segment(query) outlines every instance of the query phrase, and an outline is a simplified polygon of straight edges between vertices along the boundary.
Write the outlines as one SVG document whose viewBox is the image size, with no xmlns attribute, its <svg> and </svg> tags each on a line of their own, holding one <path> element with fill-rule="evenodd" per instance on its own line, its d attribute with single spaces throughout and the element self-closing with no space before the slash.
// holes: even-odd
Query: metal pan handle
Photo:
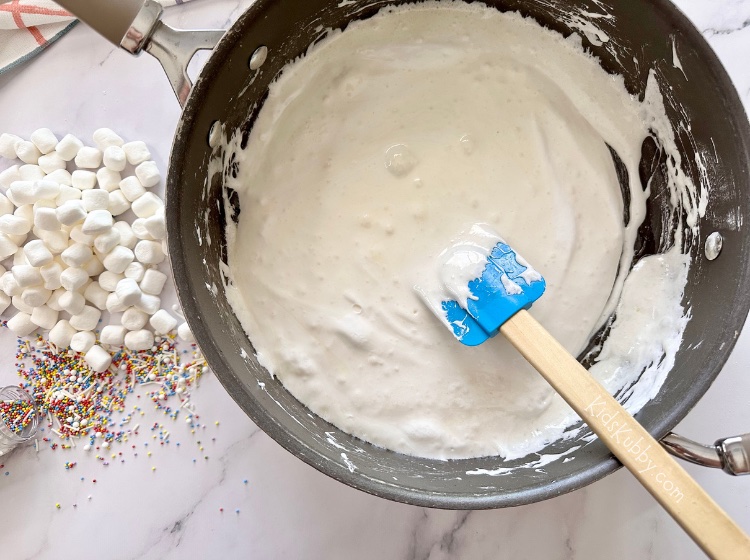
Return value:
<svg viewBox="0 0 750 560">
<path fill-rule="evenodd" d="M 72 13 L 79 19 L 84 22 L 111 42 L 118 46 L 144 5 L 143 0 L 58 0 L 57 3 Z"/>
<path fill-rule="evenodd" d="M 673 433 L 670 433 L 661 440 L 662 445 L 672 454 L 687 461 L 704 466 L 719 468 L 732 475 L 743 475 L 750 474 L 750 434 L 719 439 L 712 445 L 706 445 L 698 443 Z"/>
<path fill-rule="evenodd" d="M 224 34 L 226 30 L 180 30 L 172 28 L 160 21 L 163 8 L 153 0 L 80 0 L 57 0 L 58 3 L 114 44 L 135 55 L 144 50 L 159 60 L 169 80 L 181 106 L 185 104 L 193 85 L 187 74 L 188 64 L 198 50 L 213 49 Z"/>
</svg>

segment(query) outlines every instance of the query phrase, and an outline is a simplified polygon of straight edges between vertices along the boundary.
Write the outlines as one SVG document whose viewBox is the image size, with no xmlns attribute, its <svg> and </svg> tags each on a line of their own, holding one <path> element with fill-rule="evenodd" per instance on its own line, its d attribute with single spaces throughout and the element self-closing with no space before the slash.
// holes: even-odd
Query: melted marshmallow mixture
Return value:
<svg viewBox="0 0 750 560">
<path fill-rule="evenodd" d="M 644 217 L 646 196 L 638 178 L 638 163 L 648 123 L 667 123 L 654 79 L 643 103 L 628 95 L 620 79 L 606 74 L 575 38 L 567 40 L 529 20 L 474 4 L 428 3 L 386 11 L 328 36 L 287 68 L 272 86 L 240 160 L 240 176 L 228 184 L 240 192 L 240 224 L 228 228 L 229 300 L 255 347 L 259 361 L 311 410 L 354 436 L 395 451 L 431 458 L 461 458 L 493 455 L 520 458 L 570 434 L 577 416 L 501 336 L 473 349 L 461 345 L 422 301 L 413 288 L 436 283 L 438 257 L 460 232 L 480 222 L 499 232 L 547 279 L 547 291 L 531 312 L 574 355 L 582 351 L 593 333 L 617 310 L 616 321 L 592 373 L 612 392 L 625 388 L 631 413 L 655 395 L 672 365 L 687 320 L 681 302 L 689 261 L 676 244 L 668 253 L 643 259 L 629 275 L 636 232 Z M 618 153 L 635 182 L 630 185 L 630 224 L 623 226 L 623 200 L 609 146 Z"/>
</svg>

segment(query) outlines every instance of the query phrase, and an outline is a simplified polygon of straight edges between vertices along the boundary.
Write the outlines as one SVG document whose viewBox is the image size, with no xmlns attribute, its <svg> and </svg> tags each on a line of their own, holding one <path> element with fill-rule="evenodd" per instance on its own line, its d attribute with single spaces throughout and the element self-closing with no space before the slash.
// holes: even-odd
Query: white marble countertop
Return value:
<svg viewBox="0 0 750 560">
<path fill-rule="evenodd" d="M 142 452 L 136 457 L 123 445 L 124 464 L 115 459 L 107 468 L 84 451 L 27 447 L 0 459 L 0 556 L 4 559 L 269 558 L 350 559 L 471 559 L 486 558 L 541 559 L 686 559 L 703 557 L 700 551 L 627 471 L 622 470 L 582 490 L 535 505 L 497 511 L 461 512 L 431 510 L 393 503 L 361 493 L 332 480 L 287 453 L 252 424 L 209 373 L 193 397 L 205 427 L 192 434 L 185 423 L 174 423 L 169 447 L 152 444 L 153 456 L 147 457 L 145 443 L 153 441 L 146 430 L 131 442 Z M 148 57 L 132 58 L 112 47 L 81 25 L 42 55 L 16 71 L 0 77 L 0 130 L 26 136 L 41 125 L 87 137 L 99 126 L 110 126 L 129 139 L 144 139 L 150 146 L 163 170 L 180 110 L 158 64 Z M 678 429 L 682 434 L 707 442 L 750 431 L 750 333 L 745 329 L 731 358 L 714 385 Z M 750 0 L 680 0 L 676 3 L 686 11 L 723 60 L 745 103 L 750 102 L 750 27 Z M 688 470 L 746 531 L 750 531 L 750 479 L 733 478 L 721 472 L 687 465 Z M 168 10 L 166 20 L 178 26 L 227 26 L 251 2 L 247 0 L 202 0 Z M 0 373 L 0 384 L 17 383 L 13 359 L 5 352 Z M 13 349 L 13 336 L 4 331 L 0 336 L 2 350 Z M 166 419 L 147 415 L 141 425 Z M 65 461 L 77 461 L 75 469 L 65 470 Z"/>
</svg>

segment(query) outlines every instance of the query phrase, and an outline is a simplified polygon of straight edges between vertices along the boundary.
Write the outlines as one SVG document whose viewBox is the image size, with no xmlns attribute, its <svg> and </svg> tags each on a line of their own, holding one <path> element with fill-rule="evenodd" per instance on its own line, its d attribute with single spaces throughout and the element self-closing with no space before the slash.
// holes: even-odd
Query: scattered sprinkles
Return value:
<svg viewBox="0 0 750 560">
<path fill-rule="evenodd" d="M 61 440 L 60 446 L 65 449 L 75 446 L 76 441 L 84 440 L 83 451 L 94 449 L 109 449 L 114 442 L 127 442 L 130 435 L 138 433 L 140 425 L 136 423 L 128 430 L 131 420 L 144 414 L 142 408 L 136 405 L 126 413 L 126 399 L 134 393 L 136 387 L 148 387 L 147 397 L 154 403 L 155 409 L 172 419 L 177 419 L 182 411 L 190 423 L 197 417 L 190 401 L 190 390 L 207 370 L 205 360 L 194 346 L 191 361 L 183 361 L 184 356 L 177 351 L 174 336 L 157 337 L 157 344 L 148 350 L 135 353 L 122 348 L 113 355 L 112 366 L 99 374 L 88 367 L 82 354 L 70 350 L 60 351 L 50 342 L 39 336 L 34 344 L 26 340 L 19 340 L 16 366 L 23 381 L 20 385 L 32 395 L 42 416 L 46 416 L 48 429 Z M 6 405 L 0 412 L 7 414 L 14 426 L 22 426 L 28 410 L 17 403 L 1 403 Z M 161 444 L 169 442 L 169 431 L 156 422 L 150 429 Z M 43 437 L 54 451 L 59 443 Z M 119 422 L 115 417 L 122 414 Z"/>
<path fill-rule="evenodd" d="M 206 362 L 194 344 L 191 351 L 177 349 L 174 335 L 155 337 L 155 344 L 147 350 L 135 352 L 122 348 L 113 349 L 111 366 L 102 372 L 95 372 L 86 364 L 83 354 L 69 349 L 62 350 L 40 335 L 33 340 L 19 339 L 15 364 L 21 380 L 19 386 L 31 395 L 34 403 L 21 400 L 0 401 L 0 420 L 18 435 L 37 417 L 42 425 L 35 443 L 36 450 L 45 445 L 53 451 L 80 448 L 105 468 L 112 462 L 126 463 L 123 452 L 113 446 L 128 444 L 134 459 L 138 457 L 137 447 L 129 439 L 139 435 L 149 435 L 152 445 L 163 446 L 170 444 L 170 430 L 168 424 L 157 421 L 143 427 L 136 419 L 143 419 L 150 400 L 155 412 L 173 421 L 183 416 L 191 432 L 205 428 L 191 401 L 192 392 L 208 369 Z M 76 468 L 79 462 L 68 460 L 63 465 L 66 472 Z M 148 457 L 152 456 L 148 442 L 143 442 Z M 151 471 L 156 472 L 156 466 L 151 466 Z"/>
<path fill-rule="evenodd" d="M 15 365 L 21 380 L 18 386 L 30 394 L 34 402 L 19 400 L 0 401 L 0 419 L 13 433 L 20 434 L 38 417 L 41 428 L 35 442 L 37 452 L 46 446 L 52 451 L 78 449 L 106 468 L 112 460 L 125 464 L 125 457 L 120 449 L 130 450 L 132 459 L 138 459 L 138 447 L 132 440 L 135 436 L 150 437 L 140 448 L 151 459 L 153 446 L 160 447 L 170 444 L 170 427 L 166 420 L 176 421 L 183 417 L 191 434 L 207 429 L 191 400 L 192 393 L 208 370 L 206 362 L 194 343 L 191 350 L 178 350 L 174 335 L 156 336 L 154 346 L 144 351 L 133 352 L 121 347 L 112 351 L 112 364 L 104 372 L 95 372 L 86 364 L 83 354 L 69 349 L 62 350 L 41 335 L 32 340 L 18 339 Z M 164 417 L 164 421 L 142 423 L 150 406 Z M 195 440 L 197 451 L 204 460 L 210 459 L 201 440 Z M 69 460 L 62 465 L 66 471 L 75 470 L 79 461 Z M 62 502 L 55 502 L 55 509 L 62 510 Z M 150 465 L 151 473 L 158 471 L 156 465 Z M 214 420 L 214 427 L 220 426 L 219 420 Z M 96 486 L 97 479 L 89 479 Z M 93 500 L 90 493 L 86 500 Z M 179 449 L 180 441 L 174 444 Z M 0 464 L 0 473 L 5 465 Z"/>
</svg>

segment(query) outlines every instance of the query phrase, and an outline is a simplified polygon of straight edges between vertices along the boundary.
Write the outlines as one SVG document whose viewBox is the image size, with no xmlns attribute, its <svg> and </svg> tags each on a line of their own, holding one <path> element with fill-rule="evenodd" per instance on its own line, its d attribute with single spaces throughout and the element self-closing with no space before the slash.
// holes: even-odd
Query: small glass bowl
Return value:
<svg viewBox="0 0 750 560">
<path fill-rule="evenodd" d="M 0 387 L 0 456 L 5 455 L 21 444 L 26 443 L 36 435 L 39 424 L 38 409 L 34 400 L 28 392 L 17 386 Z"/>
</svg>

